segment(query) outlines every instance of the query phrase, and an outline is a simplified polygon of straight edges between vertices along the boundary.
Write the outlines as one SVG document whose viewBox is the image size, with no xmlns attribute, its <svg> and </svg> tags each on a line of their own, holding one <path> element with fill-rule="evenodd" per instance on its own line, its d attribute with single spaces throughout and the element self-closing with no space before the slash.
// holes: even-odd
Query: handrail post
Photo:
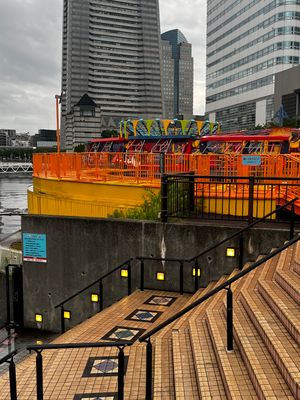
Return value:
<svg viewBox="0 0 300 400">
<path fill-rule="evenodd" d="M 195 211 L 195 180 L 194 173 L 192 173 L 189 177 L 189 212 L 191 212 Z"/>
<path fill-rule="evenodd" d="M 99 310 L 100 312 L 103 311 L 104 307 L 104 298 L 103 293 L 104 295 L 103 288 L 103 284 L 102 279 L 100 279 L 99 284 Z"/>
<path fill-rule="evenodd" d="M 132 277 L 132 270 L 131 263 L 129 260 L 128 267 L 128 296 L 131 295 L 132 289 L 131 281 Z"/>
<path fill-rule="evenodd" d="M 183 287 L 183 263 L 184 262 L 180 261 L 180 293 L 182 296 L 184 292 Z"/>
<path fill-rule="evenodd" d="M 227 349 L 228 353 L 233 351 L 233 296 L 231 288 L 231 286 L 230 285 L 228 289 L 227 287 Z"/>
<path fill-rule="evenodd" d="M 239 261 L 238 266 L 240 271 L 241 270 L 243 269 L 244 259 L 244 239 L 243 234 L 241 234 L 239 240 Z"/>
<path fill-rule="evenodd" d="M 62 334 L 65 333 L 65 325 L 64 310 L 65 312 L 64 308 L 64 305 L 61 305 L 61 332 Z"/>
<path fill-rule="evenodd" d="M 37 354 L 36 359 L 36 371 L 37 389 L 37 400 L 43 400 L 43 367 L 42 356 L 41 351 L 37 350 L 36 349 Z"/>
<path fill-rule="evenodd" d="M 124 400 L 124 371 L 125 365 L 124 359 L 125 361 L 124 354 L 124 347 L 118 347 L 119 351 L 118 358 L 118 399 L 120 400 Z"/>
<path fill-rule="evenodd" d="M 249 197 L 248 204 L 248 224 L 251 224 L 253 221 L 253 217 L 254 199 L 254 178 L 253 176 L 249 176 L 249 194 L 248 199 Z"/>
<path fill-rule="evenodd" d="M 290 234 L 289 239 L 292 240 L 294 236 L 295 219 L 295 208 L 294 201 L 291 206 L 291 212 L 292 216 L 291 214 L 290 225 Z"/>
<path fill-rule="evenodd" d="M 150 337 L 147 341 L 146 354 L 146 400 L 152 400 L 152 345 Z"/>
<path fill-rule="evenodd" d="M 17 393 L 16 374 L 16 370 L 14 360 L 12 355 L 10 362 L 9 360 L 9 372 L 10 388 L 10 392 L 11 400 L 17 400 Z"/>
<path fill-rule="evenodd" d="M 194 276 L 195 280 L 195 287 L 194 291 L 195 293 L 197 292 L 199 288 L 198 275 L 199 266 L 198 259 L 196 259 L 195 266 L 195 278 Z"/>
<path fill-rule="evenodd" d="M 162 223 L 166 223 L 168 220 L 168 179 L 164 174 L 161 179 L 161 221 Z"/>
<path fill-rule="evenodd" d="M 139 260 L 141 261 L 140 270 L 140 290 L 143 291 L 144 291 L 144 261 L 143 259 Z"/>
<path fill-rule="evenodd" d="M 5 276 L 6 282 L 6 305 L 7 313 L 6 320 L 7 326 L 10 326 L 11 318 L 10 301 L 10 292 L 9 275 L 9 265 L 6 265 L 5 269 L 6 273 L 6 278 Z"/>
</svg>

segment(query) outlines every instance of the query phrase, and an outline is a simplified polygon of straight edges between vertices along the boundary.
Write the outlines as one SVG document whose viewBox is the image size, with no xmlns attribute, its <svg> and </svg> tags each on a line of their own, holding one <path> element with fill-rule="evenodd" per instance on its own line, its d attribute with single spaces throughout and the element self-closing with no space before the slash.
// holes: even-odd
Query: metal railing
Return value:
<svg viewBox="0 0 300 400">
<path fill-rule="evenodd" d="M 161 222 L 167 222 L 169 217 L 203 219 L 226 220 L 247 220 L 250 224 L 255 218 L 260 218 L 300 194 L 300 178 L 271 177 L 215 176 L 201 176 L 184 174 L 176 175 L 163 175 L 161 183 Z M 276 215 L 272 214 L 269 220 L 273 222 L 277 220 Z M 300 214 L 300 203 L 297 207 L 297 213 Z"/>
<path fill-rule="evenodd" d="M 104 295 L 103 286 L 103 280 L 109 276 L 125 267 L 127 270 L 127 293 L 129 296 L 132 292 L 132 278 L 133 274 L 132 267 L 132 262 L 136 260 L 139 262 L 140 279 L 139 288 L 143 292 L 145 288 L 145 262 L 167 262 L 178 263 L 178 276 L 179 288 L 178 290 L 180 294 L 184 294 L 184 263 L 192 264 L 194 284 L 194 292 L 198 291 L 199 285 L 200 275 L 199 259 L 205 255 L 221 246 L 227 242 L 230 242 L 238 236 L 238 245 L 236 246 L 238 253 L 238 265 L 239 269 L 242 269 L 244 264 L 244 233 L 253 227 L 269 218 L 277 212 L 291 207 L 291 217 L 289 221 L 289 240 L 294 237 L 295 224 L 294 215 L 294 203 L 298 200 L 298 196 L 276 209 L 272 211 L 261 218 L 252 222 L 252 223 L 241 229 L 217 243 L 211 246 L 189 259 L 153 257 L 139 257 L 131 258 L 121 264 L 109 272 L 94 281 L 55 306 L 55 309 L 60 308 L 61 322 L 61 333 L 65 333 L 65 319 L 64 315 L 65 309 L 65 304 L 75 298 L 95 285 L 99 284 L 99 289 L 98 293 L 99 297 L 99 311 L 103 310 Z M 146 289 L 152 289 L 154 288 L 148 287 Z"/>
<path fill-rule="evenodd" d="M 109 276 L 125 267 L 126 267 L 127 271 L 127 291 L 128 297 L 132 291 L 131 280 L 132 270 L 131 263 L 133 259 L 129 259 L 118 266 L 111 271 L 103 275 L 87 286 L 80 290 L 75 293 L 63 301 L 58 304 L 54 307 L 56 309 L 60 307 L 61 311 L 61 333 L 65 333 L 65 319 L 64 315 L 65 309 L 65 304 L 76 297 L 97 284 L 99 285 L 98 291 L 99 301 L 98 300 L 99 308 L 99 312 L 103 310 L 104 305 L 103 286 L 103 280 Z"/>
<path fill-rule="evenodd" d="M 217 287 L 165 321 L 139 338 L 140 342 L 147 342 L 146 355 L 146 400 L 152 400 L 152 348 L 151 337 L 156 333 L 187 313 L 220 291 L 225 289 L 227 292 L 227 350 L 233 350 L 233 296 L 231 288 L 231 284 L 298 241 L 300 236 L 294 237 L 294 219 L 290 219 L 289 242 L 269 254 Z M 145 261 L 149 260 L 154 261 L 170 261 L 179 263 L 179 279 L 180 293 L 183 294 L 183 270 L 184 263 L 192 263 L 195 270 L 194 278 L 195 288 L 197 292 L 199 285 L 199 277 L 197 272 L 199 268 L 199 258 L 237 237 L 239 237 L 239 253 L 238 266 L 240 270 L 243 268 L 244 261 L 243 250 L 243 234 L 259 223 L 270 217 L 270 216 L 278 210 L 274 210 L 260 219 L 255 221 L 219 242 L 209 247 L 195 256 L 189 259 L 144 257 L 131 258 L 114 269 L 101 277 L 86 287 L 80 290 L 62 302 L 57 304 L 55 308 L 61 307 L 61 312 L 62 332 L 65 328 L 64 321 L 64 305 L 89 288 L 98 283 L 99 283 L 99 298 L 103 297 L 103 287 L 102 282 L 105 278 L 124 267 L 127 267 L 128 274 L 127 293 L 131 295 L 132 287 L 132 268 L 131 264 L 134 259 L 140 261 L 140 289 L 144 291 L 145 279 L 144 275 L 145 265 Z M 52 350 L 95 347 L 116 347 L 119 349 L 118 390 L 118 398 L 124 400 L 124 350 L 125 346 L 131 346 L 132 342 L 121 342 L 85 343 L 77 343 L 33 345 L 26 348 L 37 352 L 36 363 L 37 400 L 43 400 L 43 373 L 42 350 Z M 13 358 L 17 352 L 12 352 L 7 356 L 0 360 L 0 364 L 6 362 L 10 362 L 10 378 L 11 400 L 17 400 L 15 368 Z M 291 207 L 293 209 L 294 203 L 299 199 L 296 197 L 282 205 L 280 209 Z M 103 309 L 103 300 L 99 304 L 99 312 Z"/>
<path fill-rule="evenodd" d="M 161 172 L 170 173 L 194 172 L 195 174 L 207 176 L 213 175 L 226 176 L 236 175 L 245 177 L 276 176 L 295 177 L 300 170 L 298 158 L 289 155 L 259 154 L 261 164 L 256 166 L 248 166 L 243 164 L 243 154 L 206 154 L 196 153 L 192 154 L 146 153 L 123 152 L 99 153 L 87 153 L 33 154 L 34 177 L 61 179 L 89 182 L 117 181 L 129 183 L 147 183 L 159 187 L 160 183 Z M 163 157 L 163 170 L 161 157 Z"/>
<path fill-rule="evenodd" d="M 152 348 L 151 337 L 155 334 L 175 321 L 216 294 L 223 290 L 227 290 L 227 351 L 233 351 L 233 294 L 231 289 L 231 285 L 238 280 L 264 263 L 300 240 L 300 236 L 297 236 L 279 248 L 273 251 L 269 254 L 234 276 L 210 291 L 206 294 L 163 322 L 159 325 L 140 337 L 138 341 L 147 343 L 146 352 L 146 400 L 152 400 Z"/>
<path fill-rule="evenodd" d="M 10 399 L 13 400 L 17 400 L 17 392 L 16 373 L 16 369 L 15 365 L 14 358 L 17 353 L 17 350 L 14 350 L 1 359 L 0 360 L 0 365 L 7 363 L 9 364 L 9 372 L 10 392 Z"/>
<path fill-rule="evenodd" d="M 28 346 L 27 350 L 36 352 L 36 384 L 37 400 L 44 400 L 43 377 L 43 364 L 42 351 L 45 350 L 77 349 L 84 348 L 98 348 L 115 347 L 119 349 L 118 356 L 118 400 L 124 400 L 124 386 L 125 364 L 124 348 L 127 346 L 131 346 L 133 344 L 130 342 L 120 341 L 118 342 L 106 342 L 98 343 L 100 342 L 90 343 L 74 343 L 56 344 L 34 345 Z M 12 400 L 18 399 L 16 397 Z"/>
</svg>

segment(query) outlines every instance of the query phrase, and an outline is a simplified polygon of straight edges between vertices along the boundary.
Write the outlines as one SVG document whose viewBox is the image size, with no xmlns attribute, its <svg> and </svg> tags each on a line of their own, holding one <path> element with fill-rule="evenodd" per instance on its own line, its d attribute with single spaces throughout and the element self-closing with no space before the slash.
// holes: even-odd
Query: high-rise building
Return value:
<svg viewBox="0 0 300 400">
<path fill-rule="evenodd" d="M 210 120 L 221 122 L 223 130 L 248 129 L 271 121 L 275 112 L 274 105 L 274 77 L 276 73 L 287 69 L 300 63 L 300 43 L 299 39 L 300 29 L 300 3 L 296 1 L 282 0 L 265 2 L 265 0 L 208 0 L 207 5 L 207 75 L 206 112 Z"/>
<path fill-rule="evenodd" d="M 74 106 L 78 106 L 83 95 L 87 95 L 100 111 L 100 116 L 96 113 L 89 115 L 81 115 L 81 126 L 91 118 L 90 126 L 99 126 L 97 134 L 103 129 L 117 127 L 120 119 L 139 118 L 153 118 L 162 117 L 162 105 L 160 55 L 160 29 L 158 0 L 64 0 L 63 27 L 62 90 L 62 146 L 72 150 L 77 144 L 87 142 L 91 135 L 90 131 L 74 126 L 74 122 L 79 118 L 73 118 Z M 93 137 L 97 135 L 95 131 Z"/>
<path fill-rule="evenodd" d="M 170 31 L 166 32 L 161 35 L 162 67 L 163 108 L 165 118 L 172 118 L 177 117 L 189 119 L 193 116 L 193 62 L 191 45 L 179 29 L 175 29 Z"/>
</svg>

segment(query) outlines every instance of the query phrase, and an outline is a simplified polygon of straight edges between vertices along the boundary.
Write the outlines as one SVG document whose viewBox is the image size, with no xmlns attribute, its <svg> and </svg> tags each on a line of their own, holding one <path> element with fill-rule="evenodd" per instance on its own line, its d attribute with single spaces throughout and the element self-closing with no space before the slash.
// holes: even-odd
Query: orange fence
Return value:
<svg viewBox="0 0 300 400">
<path fill-rule="evenodd" d="M 201 176 L 230 176 L 281 177 L 296 178 L 300 177 L 300 157 L 289 155 L 260 155 L 260 166 L 244 166 L 243 155 L 223 155 L 213 154 L 205 155 L 196 153 L 191 155 L 173 154 L 135 153 L 67 153 L 51 154 L 35 154 L 33 159 L 34 177 L 71 180 L 75 181 L 96 182 L 117 181 L 127 183 L 160 185 L 161 172 L 170 173 L 181 173 L 192 172 Z"/>
</svg>

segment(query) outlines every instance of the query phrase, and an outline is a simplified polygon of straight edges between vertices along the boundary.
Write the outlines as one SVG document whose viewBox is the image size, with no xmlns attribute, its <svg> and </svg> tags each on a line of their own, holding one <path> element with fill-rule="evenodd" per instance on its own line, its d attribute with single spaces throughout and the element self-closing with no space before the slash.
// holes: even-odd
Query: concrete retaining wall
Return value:
<svg viewBox="0 0 300 400">
<path fill-rule="evenodd" d="M 44 321 L 39 328 L 55 331 L 60 329 L 60 317 L 59 310 L 54 310 L 54 306 L 114 268 L 130 258 L 139 256 L 183 258 L 190 258 L 198 254 L 203 250 L 229 236 L 241 227 L 214 225 L 200 223 L 164 224 L 157 222 L 75 218 L 63 217 L 23 216 L 22 221 L 22 231 L 28 233 L 45 233 L 47 238 L 47 264 L 28 262 L 24 262 L 24 295 L 25 327 L 37 327 L 34 318 L 35 313 L 43 313 Z M 259 254 L 268 252 L 288 239 L 288 232 L 284 230 L 261 228 L 255 229 L 245 235 L 245 261 L 254 261 Z M 218 279 L 223 273 L 228 274 L 237 266 L 238 258 L 225 258 L 226 247 L 238 245 L 238 239 L 221 247 L 199 260 L 201 269 L 201 286 L 205 287 L 209 281 Z M 151 261 L 145 263 L 145 285 L 153 288 L 179 291 L 179 263 L 164 263 Z M 99 305 L 89 302 L 90 293 L 99 291 L 97 285 L 67 304 L 66 309 L 72 310 L 72 320 L 68 324 L 73 325 L 85 319 L 96 311 Z M 104 281 L 104 305 L 108 306 L 126 294 L 127 288 L 127 281 L 119 277 L 119 273 L 115 273 Z M 184 263 L 184 290 L 193 292 L 194 283 L 191 272 L 193 265 Z M 139 262 L 133 262 L 133 289 L 139 287 Z M 166 281 L 157 283 L 154 274 L 158 271 L 166 271 Z"/>
</svg>

